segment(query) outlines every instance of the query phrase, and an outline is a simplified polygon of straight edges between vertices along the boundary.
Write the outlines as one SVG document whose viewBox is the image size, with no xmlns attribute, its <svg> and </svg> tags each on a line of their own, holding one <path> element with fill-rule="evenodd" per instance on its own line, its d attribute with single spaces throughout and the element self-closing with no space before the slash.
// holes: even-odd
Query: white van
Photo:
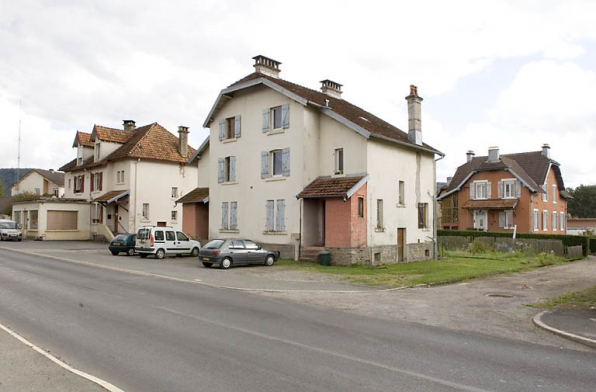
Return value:
<svg viewBox="0 0 596 392">
<path fill-rule="evenodd" d="M 176 231 L 171 227 L 166 227 L 146 226 L 138 229 L 135 247 L 135 251 L 139 254 L 141 258 L 145 258 L 150 254 L 154 255 L 158 259 L 162 259 L 168 255 L 189 255 L 198 257 L 201 244 L 197 241 L 190 239 L 187 235 L 180 231 Z"/>
<path fill-rule="evenodd" d="M 0 219 L 0 241 L 14 240 L 21 241 L 22 239 L 22 233 L 20 225 L 15 222 L 16 221 Z"/>
</svg>

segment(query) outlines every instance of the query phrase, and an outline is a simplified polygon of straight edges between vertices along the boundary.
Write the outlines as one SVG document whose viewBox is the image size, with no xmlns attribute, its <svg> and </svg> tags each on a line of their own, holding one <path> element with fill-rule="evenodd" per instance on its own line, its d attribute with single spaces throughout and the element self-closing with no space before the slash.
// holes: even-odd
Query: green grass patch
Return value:
<svg viewBox="0 0 596 392">
<path fill-rule="evenodd" d="M 558 297 L 552 298 L 529 306 L 537 308 L 547 308 L 578 309 L 592 309 L 596 308 L 596 286 L 582 291 L 568 293 Z"/>
<path fill-rule="evenodd" d="M 566 262 L 563 258 L 550 254 L 526 254 L 519 252 L 508 253 L 502 252 L 445 252 L 445 256 L 441 259 L 409 263 L 375 266 L 356 265 L 350 266 L 321 266 L 315 263 L 287 260 L 281 260 L 277 265 L 308 271 L 335 275 L 340 279 L 353 283 L 359 283 L 391 287 L 410 287 L 422 284 L 427 284 L 431 285 L 452 283 L 499 274 L 507 274 L 528 271 L 539 267 L 562 264 Z"/>
</svg>

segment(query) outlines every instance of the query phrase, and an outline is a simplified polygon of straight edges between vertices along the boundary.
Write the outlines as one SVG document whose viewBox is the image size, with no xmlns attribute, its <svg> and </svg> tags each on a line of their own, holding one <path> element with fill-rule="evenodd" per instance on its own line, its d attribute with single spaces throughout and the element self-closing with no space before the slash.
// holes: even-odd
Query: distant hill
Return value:
<svg viewBox="0 0 596 392">
<path fill-rule="evenodd" d="M 17 168 L 0 168 L 0 180 L 4 185 L 6 194 L 10 196 L 10 188 L 17 180 L 16 176 L 17 176 Z M 21 168 L 19 174 L 19 179 L 29 173 L 33 169 L 29 168 Z"/>
</svg>

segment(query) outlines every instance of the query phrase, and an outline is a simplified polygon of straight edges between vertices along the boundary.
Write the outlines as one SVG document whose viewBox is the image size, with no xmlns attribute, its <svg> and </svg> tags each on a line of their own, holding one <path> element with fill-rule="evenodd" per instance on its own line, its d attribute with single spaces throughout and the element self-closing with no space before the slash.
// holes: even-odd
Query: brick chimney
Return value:
<svg viewBox="0 0 596 392">
<path fill-rule="evenodd" d="M 408 139 L 412 142 L 418 145 L 422 145 L 421 120 L 421 102 L 424 98 L 419 97 L 417 91 L 417 87 L 411 84 L 410 89 L 410 95 L 406 97 L 408 108 Z"/>
<path fill-rule="evenodd" d="M 136 127 L 136 124 L 134 120 L 123 120 L 123 127 L 125 131 L 134 131 Z"/>
<path fill-rule="evenodd" d="M 253 57 L 255 70 L 255 72 L 264 74 L 272 77 L 279 78 L 279 74 L 281 71 L 279 67 L 282 63 L 272 59 L 266 57 L 261 55 Z"/>
<path fill-rule="evenodd" d="M 474 151 L 470 150 L 468 150 L 468 152 L 466 154 L 467 158 L 466 162 L 471 162 L 473 158 L 475 155 Z"/>
<path fill-rule="evenodd" d="M 185 126 L 179 126 L 179 131 L 178 129 L 179 137 L 179 143 L 178 150 L 181 156 L 186 158 L 187 156 L 188 158 L 188 140 L 189 128 Z"/>
<path fill-rule="evenodd" d="M 322 81 L 319 83 L 322 83 L 321 88 L 321 92 L 332 97 L 339 99 L 341 99 L 342 90 L 341 89 L 342 85 L 338 83 L 332 81 L 328 79 Z"/>
<path fill-rule="evenodd" d="M 549 144 L 546 143 L 542 145 L 542 150 L 541 155 L 547 158 L 548 159 L 550 159 L 550 148 Z"/>
<path fill-rule="evenodd" d="M 499 160 L 499 147 L 495 146 L 491 146 L 493 147 L 489 147 L 488 152 L 488 162 L 498 162 Z"/>
</svg>

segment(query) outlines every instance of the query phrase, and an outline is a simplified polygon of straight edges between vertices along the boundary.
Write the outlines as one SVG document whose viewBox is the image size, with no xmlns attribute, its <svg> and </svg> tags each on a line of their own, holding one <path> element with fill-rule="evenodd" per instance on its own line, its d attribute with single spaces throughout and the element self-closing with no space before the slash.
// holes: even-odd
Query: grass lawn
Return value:
<svg viewBox="0 0 596 392">
<path fill-rule="evenodd" d="M 559 297 L 552 298 L 542 302 L 531 305 L 532 307 L 541 308 L 551 308 L 574 309 L 596 309 L 596 286 L 595 286 L 585 290 L 577 292 L 568 293 Z"/>
<path fill-rule="evenodd" d="M 359 265 L 349 266 L 322 266 L 309 262 L 299 262 L 288 260 L 281 260 L 277 265 L 327 274 L 339 275 L 341 279 L 351 282 L 392 287 L 410 287 L 420 284 L 443 284 L 457 282 L 497 274 L 506 274 L 526 271 L 543 266 L 563 264 L 565 259 L 549 254 L 536 254 L 532 255 L 519 252 L 512 253 L 488 252 L 474 254 L 467 252 L 445 252 L 445 257 L 440 260 L 433 260 L 409 263 L 386 265 L 376 267 Z"/>
</svg>

